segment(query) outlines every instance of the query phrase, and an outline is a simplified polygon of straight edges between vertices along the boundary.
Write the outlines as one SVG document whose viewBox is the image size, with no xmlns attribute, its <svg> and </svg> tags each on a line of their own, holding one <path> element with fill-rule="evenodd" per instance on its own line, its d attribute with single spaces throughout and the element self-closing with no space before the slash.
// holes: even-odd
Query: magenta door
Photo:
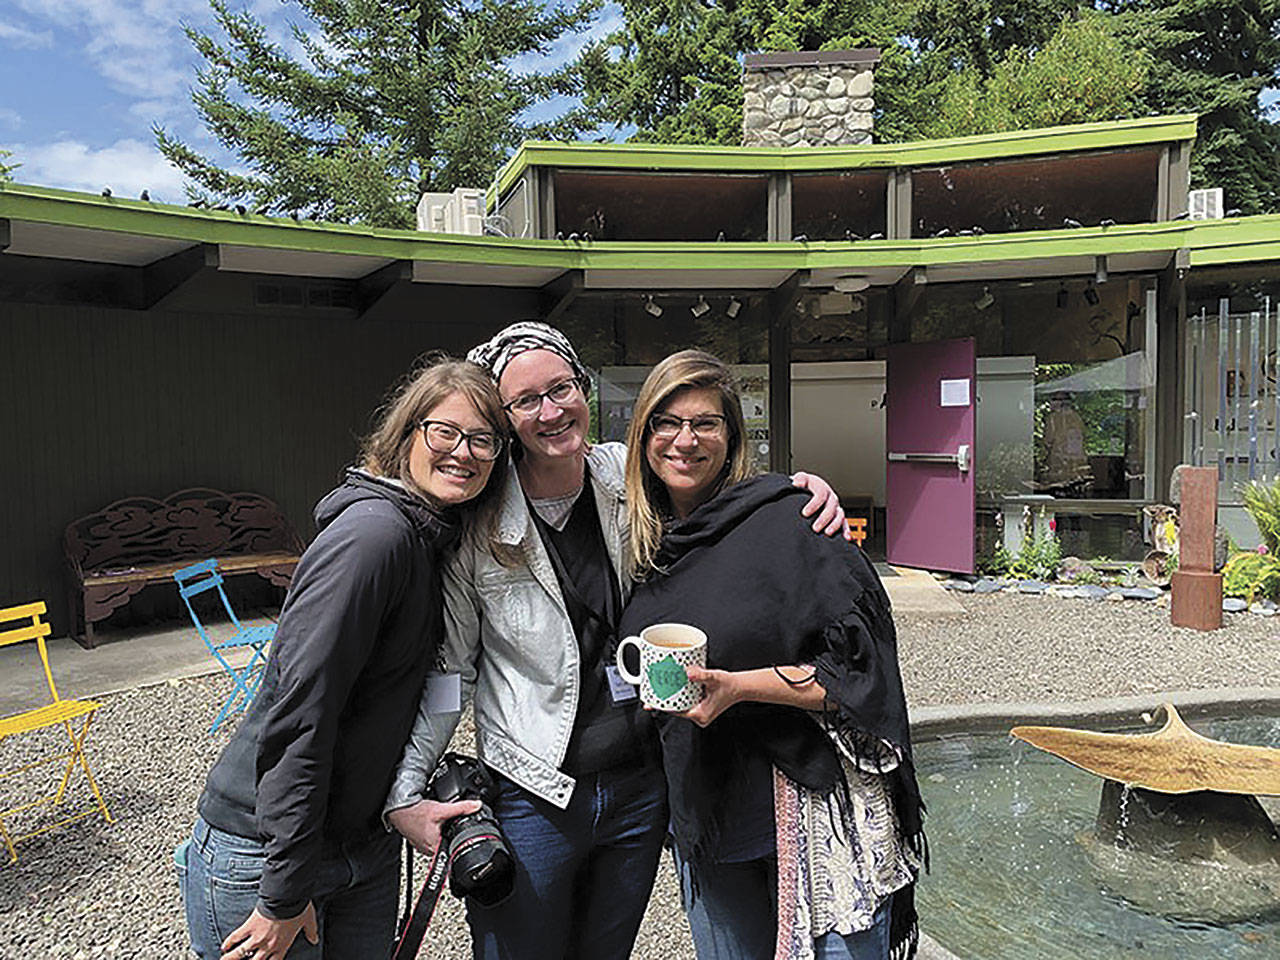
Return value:
<svg viewBox="0 0 1280 960">
<path fill-rule="evenodd" d="M 975 448 L 976 348 L 972 338 L 927 343 L 889 345 L 886 374 L 886 443 L 887 459 L 886 516 L 887 560 L 892 564 L 933 570 L 974 573 L 975 516 L 974 453 Z"/>
</svg>

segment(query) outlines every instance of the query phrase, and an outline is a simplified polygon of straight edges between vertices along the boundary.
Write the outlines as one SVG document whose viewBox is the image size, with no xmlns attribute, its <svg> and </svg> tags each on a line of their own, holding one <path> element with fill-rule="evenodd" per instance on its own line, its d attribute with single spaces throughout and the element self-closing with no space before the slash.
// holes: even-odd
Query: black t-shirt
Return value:
<svg viewBox="0 0 1280 960">
<path fill-rule="evenodd" d="M 586 775 L 634 761 L 643 755 L 653 759 L 656 749 L 656 734 L 651 719 L 639 706 L 638 699 L 615 705 L 606 674 L 606 666 L 612 664 L 617 644 L 617 627 L 623 609 L 616 574 L 608 554 L 595 501 L 588 483 L 578 498 L 562 531 L 556 530 L 531 511 L 554 566 L 579 647 L 579 701 L 573 730 L 562 769 L 572 776 Z"/>
</svg>

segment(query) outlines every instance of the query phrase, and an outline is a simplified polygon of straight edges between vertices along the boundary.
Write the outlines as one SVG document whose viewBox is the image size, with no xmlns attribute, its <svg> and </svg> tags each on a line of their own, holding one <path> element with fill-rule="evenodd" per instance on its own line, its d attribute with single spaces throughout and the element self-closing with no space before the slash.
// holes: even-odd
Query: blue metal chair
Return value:
<svg viewBox="0 0 1280 960">
<path fill-rule="evenodd" d="M 256 694 L 266 665 L 266 648 L 274 636 L 277 625 L 246 627 L 241 624 L 230 604 L 224 589 L 222 574 L 218 571 L 216 559 L 208 559 L 176 571 L 173 576 L 198 633 L 212 655 L 233 679 L 234 688 L 209 730 L 212 734 L 231 713 L 246 708 Z M 216 590 L 225 611 L 236 631 L 231 639 L 221 642 L 212 636 L 203 624 L 192 602 L 192 597 L 209 590 Z M 252 648 L 251 658 L 242 670 L 237 670 L 224 654 L 234 648 Z"/>
</svg>

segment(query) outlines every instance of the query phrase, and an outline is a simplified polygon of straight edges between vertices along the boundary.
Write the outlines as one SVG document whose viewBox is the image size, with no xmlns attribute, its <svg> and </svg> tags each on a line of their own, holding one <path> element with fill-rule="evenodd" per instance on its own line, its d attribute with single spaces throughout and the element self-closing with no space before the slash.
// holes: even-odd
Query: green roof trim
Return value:
<svg viewBox="0 0 1280 960">
<path fill-rule="evenodd" d="M 737 269 L 788 270 L 958 265 L 1044 258 L 1190 250 L 1192 267 L 1280 259 L 1280 215 L 1037 231 L 969 237 L 846 242 L 596 242 L 587 244 L 553 240 L 446 235 L 271 218 L 113 198 L 8 183 L 0 187 L 0 218 L 197 243 L 225 244 L 268 249 L 368 257 L 374 270 L 378 259 L 571 270 Z"/>
<path fill-rule="evenodd" d="M 829 147 L 745 147 L 639 143 L 613 144 L 526 141 L 498 173 L 488 199 L 503 196 L 527 168 L 535 166 L 657 171 L 765 173 L 903 167 L 1002 159 L 1039 154 L 1121 148 L 1195 139 L 1197 114 L 1182 114 L 1031 129 L 935 140 Z"/>
</svg>

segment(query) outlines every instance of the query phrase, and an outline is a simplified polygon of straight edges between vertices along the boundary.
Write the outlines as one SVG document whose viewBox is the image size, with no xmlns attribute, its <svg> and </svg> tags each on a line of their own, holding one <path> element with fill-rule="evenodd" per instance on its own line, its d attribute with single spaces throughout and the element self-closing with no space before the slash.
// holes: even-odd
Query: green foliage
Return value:
<svg viewBox="0 0 1280 960">
<path fill-rule="evenodd" d="M 292 38 L 303 53 L 296 57 L 272 39 L 249 11 L 232 11 L 225 0 L 210 0 L 219 30 L 206 35 L 188 26 L 186 34 L 203 60 L 191 97 L 198 114 L 215 139 L 238 155 L 246 172 L 224 169 L 160 126 L 153 129 L 161 152 L 191 179 L 190 195 L 242 201 L 280 213 L 297 210 L 322 219 L 395 227 L 411 226 L 418 192 L 485 185 L 511 150 L 526 138 L 574 139 L 593 124 L 580 107 L 538 124 L 521 119 L 528 109 L 553 97 L 578 93 L 580 81 L 576 63 L 541 75 L 513 66 L 545 52 L 555 40 L 587 27 L 601 0 L 573 0 L 547 7 L 535 0 L 288 0 L 315 25 L 310 31 L 295 25 Z"/>
<path fill-rule="evenodd" d="M 1243 551 L 1231 556 L 1223 570 L 1223 595 L 1241 598 L 1251 603 L 1256 599 L 1265 598 L 1274 600 L 1280 598 L 1280 559 L 1273 554 L 1263 554 L 1253 551 Z"/>
<path fill-rule="evenodd" d="M 1009 567 L 1009 575 L 1021 579 L 1030 579 L 1050 581 L 1054 579 L 1062 559 L 1061 546 L 1055 533 L 1046 529 L 1047 525 L 1040 523 L 1036 525 L 1043 533 L 1038 532 L 1029 538 L 1024 539 L 1023 545 Z"/>
<path fill-rule="evenodd" d="M 0 149 L 0 183 L 8 182 L 12 180 L 12 172 L 22 164 L 9 164 L 5 163 L 6 159 L 12 156 L 11 151 Z"/>
<path fill-rule="evenodd" d="M 1064 19 L 1052 37 L 1039 49 L 1013 46 L 986 72 L 976 63 L 948 75 L 942 86 L 935 111 L 923 117 L 915 132 L 920 137 L 937 138 L 1121 118 L 1134 115 L 1148 75 L 1148 55 L 1119 38 L 1109 18 L 1091 12 Z"/>
<path fill-rule="evenodd" d="M 1001 541 L 989 555 L 980 558 L 978 564 L 979 572 L 989 576 L 1002 577 L 1008 575 L 1015 560 Z"/>
<path fill-rule="evenodd" d="M 1280 0 L 1248 0 L 1220 4 L 1205 0 L 1112 0 L 1099 6 L 1115 15 L 1118 31 L 1151 55 L 1152 68 L 1141 102 L 1148 113 L 1192 112 L 1201 115 L 1191 164 L 1192 186 L 1223 186 L 1228 207 L 1240 208 L 1245 214 L 1280 211 L 1280 166 L 1276 159 L 1280 146 L 1280 126 L 1263 115 L 1259 101 L 1261 90 L 1280 81 Z"/>
<path fill-rule="evenodd" d="M 1255 524 L 1262 538 L 1262 543 L 1271 555 L 1280 557 L 1280 480 L 1270 483 L 1254 480 L 1240 489 L 1245 509 Z"/>
</svg>

